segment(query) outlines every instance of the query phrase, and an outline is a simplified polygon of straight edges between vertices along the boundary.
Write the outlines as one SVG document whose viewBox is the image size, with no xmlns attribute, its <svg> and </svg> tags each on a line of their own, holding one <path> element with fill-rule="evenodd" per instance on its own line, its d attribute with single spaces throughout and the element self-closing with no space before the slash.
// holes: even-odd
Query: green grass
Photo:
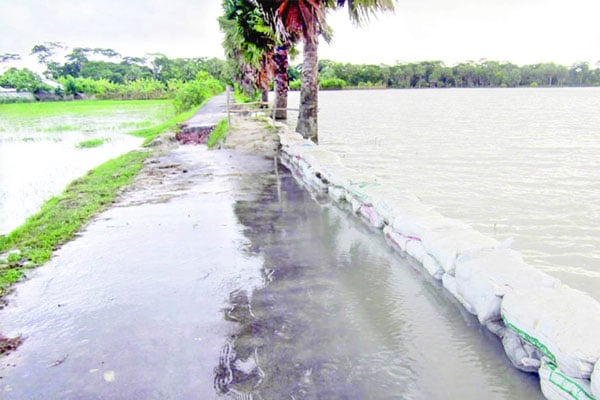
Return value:
<svg viewBox="0 0 600 400">
<path fill-rule="evenodd" d="M 79 142 L 76 146 L 78 148 L 91 148 L 98 147 L 111 140 L 110 138 L 94 138 L 96 139 L 91 139 Z"/>
<path fill-rule="evenodd" d="M 215 127 L 215 128 L 210 134 L 207 140 L 207 146 L 209 149 L 214 147 L 218 144 L 222 143 L 225 139 L 229 130 L 229 126 L 226 118 L 223 118 Z"/>
<path fill-rule="evenodd" d="M 32 216 L 21 226 L 6 236 L 0 237 L 0 253 L 4 253 L 15 249 L 19 251 L 18 255 L 12 254 L 4 261 L 0 261 L 0 295 L 4 295 L 11 284 L 20 279 L 26 269 L 38 266 L 49 260 L 53 251 L 74 237 L 75 233 L 95 215 L 107 208 L 112 204 L 119 189 L 131 183 L 134 177 L 142 166 L 144 160 L 149 156 L 150 152 L 133 151 L 109 161 L 90 171 L 84 176 L 73 181 L 62 194 L 47 201 L 38 213 Z"/>
<path fill-rule="evenodd" d="M 166 109 L 166 113 L 173 114 L 172 101 L 168 100 L 80 100 L 76 101 L 68 101 L 23 103 L 0 104 L 0 113 L 3 119 L 25 119 L 53 117 L 67 115 L 88 116 L 92 116 L 105 113 L 111 110 L 116 110 L 126 112 L 134 112 L 151 108 Z M 159 118 L 163 119 L 164 110 L 160 112 Z"/>
<path fill-rule="evenodd" d="M 72 125 L 63 124 L 61 125 L 55 125 L 43 128 L 42 130 L 45 132 L 61 132 L 78 130 L 79 128 L 78 126 Z"/>
</svg>

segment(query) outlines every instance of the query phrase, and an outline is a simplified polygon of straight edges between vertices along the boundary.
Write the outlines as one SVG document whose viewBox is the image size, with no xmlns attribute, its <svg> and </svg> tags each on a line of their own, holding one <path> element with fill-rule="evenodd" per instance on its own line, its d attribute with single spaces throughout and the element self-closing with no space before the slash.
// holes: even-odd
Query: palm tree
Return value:
<svg viewBox="0 0 600 400">
<path fill-rule="evenodd" d="M 260 89 L 262 96 L 262 101 L 267 103 L 269 86 L 273 68 L 273 56 L 275 45 L 274 33 L 265 23 L 262 17 L 262 12 L 253 0 L 223 0 L 224 15 L 219 18 L 220 29 L 225 33 L 223 45 L 228 59 L 235 63 L 239 82 L 246 94 L 251 96 L 255 89 Z"/>
<path fill-rule="evenodd" d="M 300 111 L 296 130 L 307 138 L 318 144 L 318 127 L 317 123 L 318 105 L 318 45 L 319 35 L 324 34 L 327 40 L 329 29 L 326 22 L 326 13 L 328 9 L 340 8 L 346 6 L 352 21 L 359 25 L 365 22 L 379 11 L 391 11 L 395 8 L 393 0 L 257 0 L 267 15 L 277 20 L 278 31 L 284 35 L 301 37 L 304 43 L 301 93 L 300 98 Z"/>
</svg>

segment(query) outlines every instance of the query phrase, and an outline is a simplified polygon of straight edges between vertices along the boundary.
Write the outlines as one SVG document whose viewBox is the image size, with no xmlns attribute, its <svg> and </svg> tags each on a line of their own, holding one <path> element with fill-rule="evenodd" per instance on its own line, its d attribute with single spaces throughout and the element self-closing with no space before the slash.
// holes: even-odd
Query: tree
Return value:
<svg viewBox="0 0 600 400">
<path fill-rule="evenodd" d="M 63 43 L 59 42 L 44 42 L 44 44 L 36 45 L 33 47 L 30 54 L 33 55 L 37 55 L 38 59 L 40 63 L 45 65 L 47 69 L 43 74 L 48 78 L 55 78 L 59 75 L 57 71 L 60 64 L 56 61 L 51 59 L 56 53 L 60 49 L 65 49 L 66 47 Z"/>
<path fill-rule="evenodd" d="M 0 64 L 7 62 L 9 62 L 19 60 L 21 59 L 20 55 L 11 53 L 2 53 L 4 54 L 0 54 Z"/>
<path fill-rule="evenodd" d="M 25 91 L 33 93 L 37 92 L 39 90 L 46 90 L 50 88 L 43 84 L 39 76 L 29 69 L 23 68 L 24 69 L 9 68 L 4 74 L 0 75 L 0 87 L 7 87 L 16 89 L 18 92 Z"/>
<path fill-rule="evenodd" d="M 270 81 L 274 67 L 273 56 L 275 49 L 275 34 L 265 21 L 263 13 L 254 0 L 223 0 L 223 7 L 224 13 L 219 19 L 221 30 L 226 34 L 223 44 L 227 57 L 238 66 L 238 79 L 248 95 L 256 89 L 261 90 L 262 100 L 265 104 L 268 100 L 268 93 Z"/>
<path fill-rule="evenodd" d="M 318 109 L 318 44 L 320 35 L 330 36 L 330 31 L 326 21 L 326 10 L 347 6 L 351 20 L 360 25 L 378 11 L 393 10 L 393 0 L 299 0 L 295 1 L 283 0 L 258 0 L 267 14 L 275 17 L 278 22 L 279 32 L 285 36 L 292 37 L 301 37 L 304 44 L 301 93 L 299 118 L 296 130 L 305 137 L 317 143 L 318 139 L 318 127 L 317 123 Z"/>
</svg>

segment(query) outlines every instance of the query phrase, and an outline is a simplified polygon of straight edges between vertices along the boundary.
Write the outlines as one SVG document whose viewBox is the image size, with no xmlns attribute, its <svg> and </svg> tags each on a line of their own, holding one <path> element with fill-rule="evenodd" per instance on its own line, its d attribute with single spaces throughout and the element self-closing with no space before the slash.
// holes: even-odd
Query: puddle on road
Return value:
<svg viewBox="0 0 600 400">
<path fill-rule="evenodd" d="M 235 398 L 352 399 L 374 398 L 433 399 L 461 398 L 466 399 L 541 399 L 537 377 L 514 370 L 505 357 L 498 340 L 451 300 L 438 283 L 424 276 L 388 247 L 386 243 L 348 213 L 330 205 L 321 206 L 285 171 L 278 181 L 267 182 L 258 201 L 236 201 L 235 213 L 251 246 L 247 251 L 264 258 L 263 272 L 266 284 L 248 293 L 236 291 L 231 294 L 225 318 L 238 324 L 238 330 L 224 343 L 215 375 L 215 385 L 218 392 Z"/>
</svg>

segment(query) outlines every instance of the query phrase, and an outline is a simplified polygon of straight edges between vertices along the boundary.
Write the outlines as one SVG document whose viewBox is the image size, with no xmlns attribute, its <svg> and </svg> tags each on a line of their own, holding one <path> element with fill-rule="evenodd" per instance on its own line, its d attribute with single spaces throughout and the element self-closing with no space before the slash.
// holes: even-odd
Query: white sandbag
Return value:
<svg viewBox="0 0 600 400">
<path fill-rule="evenodd" d="M 406 252 L 406 244 L 410 239 L 398 233 L 390 226 L 386 225 L 383 229 L 383 233 L 388 240 L 390 242 L 401 250 Z"/>
<path fill-rule="evenodd" d="M 357 213 L 362 205 L 363 207 L 363 202 L 351 195 L 346 191 L 346 200 L 350 203 L 353 213 Z"/>
<path fill-rule="evenodd" d="M 406 243 L 406 252 L 421 264 L 423 263 L 426 253 L 421 242 L 417 240 L 408 240 Z"/>
<path fill-rule="evenodd" d="M 501 306 L 501 312 L 505 325 L 538 349 L 547 357 L 560 368 L 562 372 L 573 378 L 589 379 L 595 364 L 600 360 L 600 303 L 588 295 L 582 292 L 563 285 L 557 288 L 536 288 L 526 291 L 511 291 L 504 295 Z"/>
<path fill-rule="evenodd" d="M 374 208 L 370 206 L 362 205 L 359 210 L 359 212 L 367 221 L 370 225 L 376 228 L 381 229 L 384 224 L 383 218 L 376 212 Z"/>
<path fill-rule="evenodd" d="M 316 147 L 304 153 L 304 158 L 314 169 L 318 171 L 325 170 L 330 166 L 340 166 L 341 162 L 340 158 L 335 153 L 328 151 L 322 149 L 318 147 Z"/>
<path fill-rule="evenodd" d="M 303 181 L 309 186 L 318 191 L 325 191 L 328 189 L 328 185 L 327 185 L 319 178 L 313 173 L 308 172 L 307 174 L 303 175 Z"/>
<path fill-rule="evenodd" d="M 401 209 L 395 210 L 392 225 L 396 231 L 406 236 L 423 239 L 427 232 L 445 229 L 454 229 L 459 230 L 467 227 L 465 224 L 459 221 L 444 217 L 432 207 L 418 203 L 414 204 L 407 204 Z"/>
<path fill-rule="evenodd" d="M 443 285 L 459 302 L 470 314 L 475 314 L 475 311 L 471 305 L 457 292 L 456 287 L 456 282 L 455 277 L 449 274 L 445 273 L 442 277 L 442 281 Z"/>
<path fill-rule="evenodd" d="M 458 293 L 470 303 L 474 308 L 481 325 L 501 318 L 500 307 L 502 298 L 509 290 L 525 290 L 535 287 L 557 287 L 561 284 L 559 280 L 541 272 L 525 263 L 520 253 L 510 249 L 498 248 L 460 257 L 456 260 L 455 273 Z"/>
<path fill-rule="evenodd" d="M 542 353 L 534 347 L 524 341 L 515 333 L 510 330 L 505 331 L 502 339 L 502 343 L 506 354 L 515 368 L 527 372 L 536 372 L 540 367 L 541 363 Z"/>
<path fill-rule="evenodd" d="M 357 173 L 352 170 L 341 165 L 330 164 L 325 168 L 320 169 L 319 173 L 323 179 L 324 179 L 331 185 L 343 187 L 348 187 L 350 184 L 351 177 Z"/>
<path fill-rule="evenodd" d="M 495 335 L 502 339 L 504 337 L 507 330 L 506 326 L 504 324 L 501 320 L 493 320 L 495 321 L 490 321 L 486 323 L 485 324 L 486 328 Z"/>
<path fill-rule="evenodd" d="M 480 233 L 471 228 L 467 227 L 458 230 L 451 227 L 447 229 L 430 231 L 425 234 L 422 241 L 426 252 L 433 256 L 444 269 L 446 273 L 454 274 L 455 262 L 458 257 L 462 255 L 474 253 L 483 249 L 492 249 L 497 247 L 501 244 L 496 240 Z"/>
<path fill-rule="evenodd" d="M 391 225 L 397 213 L 402 213 L 402 211 L 413 208 L 422 203 L 420 201 L 415 195 L 403 192 L 393 186 L 381 184 L 383 185 L 371 185 L 365 188 L 363 192 L 368 198 L 363 200 L 365 203 L 371 205 L 387 224 Z"/>
<path fill-rule="evenodd" d="M 555 365 L 545 358 L 542 361 L 539 372 L 541 391 L 548 400 L 596 400 L 591 391 L 590 385 L 590 381 L 586 379 L 579 379 L 568 376 Z"/>
<path fill-rule="evenodd" d="M 315 147 L 314 143 L 310 141 L 303 140 L 302 142 L 294 143 L 289 145 L 286 151 L 291 156 L 295 158 L 303 158 L 303 155 L 308 151 L 310 151 L 310 149 Z"/>
<path fill-rule="evenodd" d="M 600 399 L 600 359 L 596 364 L 592 374 L 591 377 L 591 390 L 592 394 L 597 398 L 595 399 Z"/>
<path fill-rule="evenodd" d="M 328 192 L 330 197 L 335 201 L 339 203 L 345 201 L 345 190 L 343 187 L 330 185 L 328 188 Z"/>
<path fill-rule="evenodd" d="M 279 134 L 279 138 L 282 148 L 285 149 L 294 144 L 299 144 L 303 143 L 305 139 L 299 133 L 295 132 L 284 132 L 286 133 L 281 133 Z"/>
<path fill-rule="evenodd" d="M 444 273 L 443 269 L 435 259 L 428 254 L 425 254 L 423 258 L 422 264 L 424 268 L 431 276 L 437 280 L 441 280 Z"/>
<path fill-rule="evenodd" d="M 304 153 L 303 160 L 309 165 L 311 170 L 314 175 L 323 181 L 328 184 L 332 183 L 328 177 L 332 178 L 330 171 L 344 169 L 338 156 L 334 153 L 322 149 L 318 147 L 314 147 Z M 334 182 L 338 185 L 342 185 L 346 181 Z"/>
<path fill-rule="evenodd" d="M 370 177 L 358 175 L 348 177 L 349 185 L 344 189 L 363 204 L 370 205 L 372 204 L 370 195 L 367 189 L 374 186 L 380 186 L 380 183 Z"/>
</svg>

